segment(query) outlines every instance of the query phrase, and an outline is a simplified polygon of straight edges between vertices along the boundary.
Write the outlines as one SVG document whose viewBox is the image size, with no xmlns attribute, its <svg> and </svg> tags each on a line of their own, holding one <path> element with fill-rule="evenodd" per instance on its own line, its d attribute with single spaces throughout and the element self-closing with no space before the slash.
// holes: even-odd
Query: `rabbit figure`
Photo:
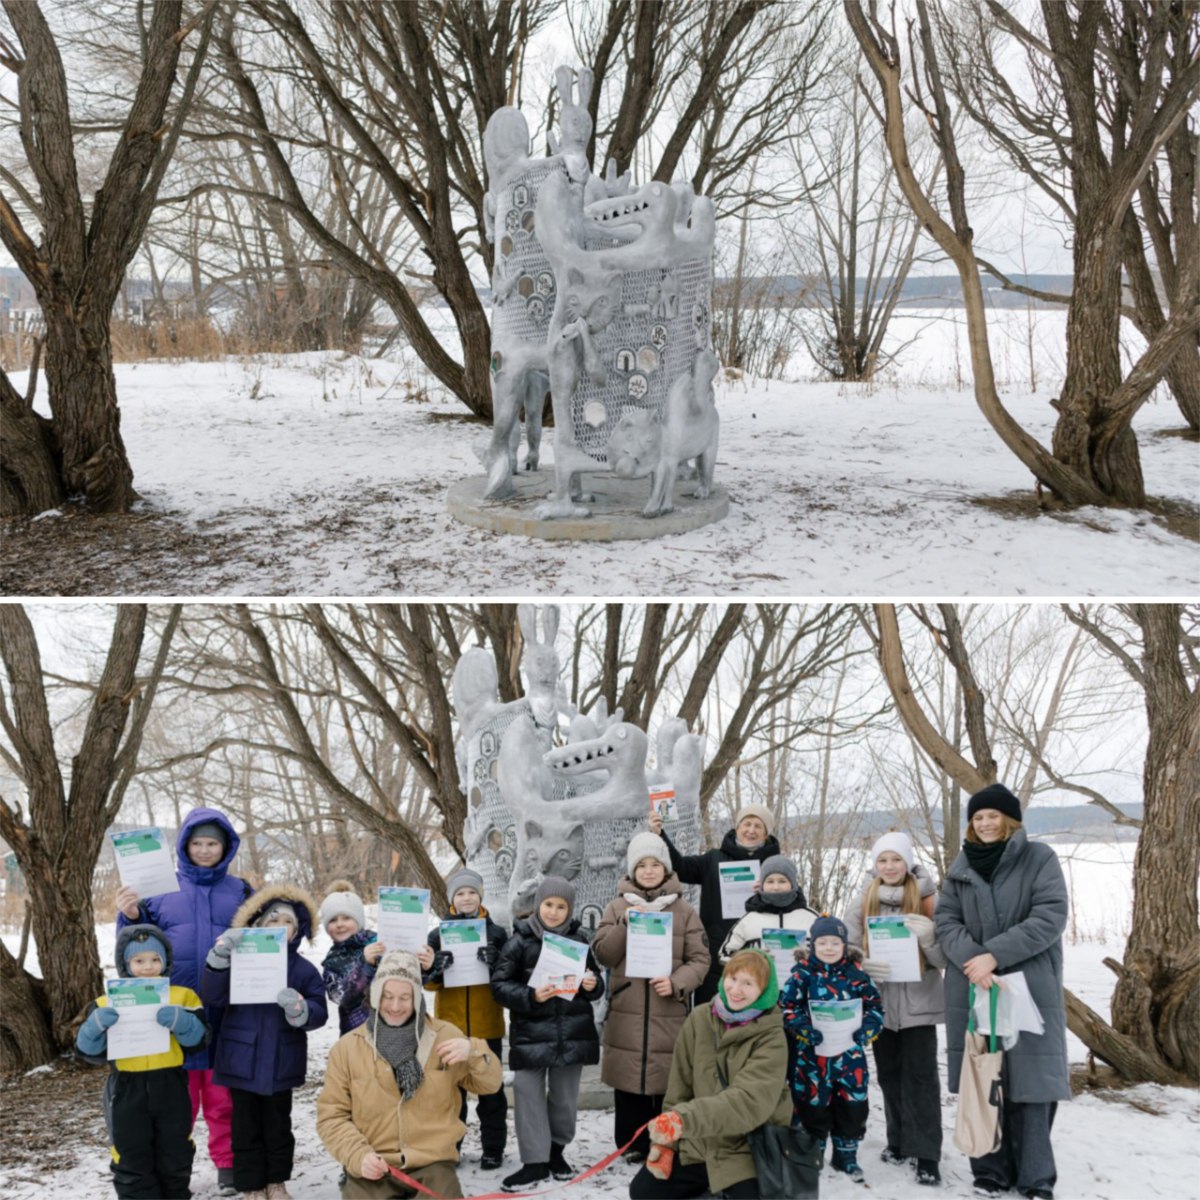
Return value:
<svg viewBox="0 0 1200 1200">
<path fill-rule="evenodd" d="M 534 722 L 548 749 L 551 743 L 560 707 L 559 684 L 561 666 L 554 644 L 559 622 L 559 611 L 556 605 L 545 606 L 542 621 L 545 640 L 539 640 L 537 634 L 537 607 L 531 604 L 518 605 L 518 619 L 525 643 L 522 666 L 526 681 L 527 699 Z"/>
</svg>

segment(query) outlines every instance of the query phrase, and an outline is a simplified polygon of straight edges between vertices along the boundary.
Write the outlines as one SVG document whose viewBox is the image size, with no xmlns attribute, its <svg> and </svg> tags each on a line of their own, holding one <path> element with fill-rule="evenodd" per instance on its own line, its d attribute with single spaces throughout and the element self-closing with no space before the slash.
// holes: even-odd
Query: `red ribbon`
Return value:
<svg viewBox="0 0 1200 1200">
<path fill-rule="evenodd" d="M 568 1181 L 556 1181 L 554 1186 L 533 1191 L 516 1193 L 508 1192 L 493 1192 L 467 1198 L 467 1200 L 513 1200 L 513 1198 L 543 1195 L 559 1192 L 562 1188 L 579 1184 L 607 1168 L 629 1149 L 648 1126 L 649 1122 L 639 1128 L 626 1144 L 610 1153 L 595 1164 Z M 436 1200 L 446 1200 L 446 1198 L 426 1187 L 410 1176 L 389 1164 L 389 1173 L 406 1186 L 415 1189 L 418 1193 Z"/>
</svg>

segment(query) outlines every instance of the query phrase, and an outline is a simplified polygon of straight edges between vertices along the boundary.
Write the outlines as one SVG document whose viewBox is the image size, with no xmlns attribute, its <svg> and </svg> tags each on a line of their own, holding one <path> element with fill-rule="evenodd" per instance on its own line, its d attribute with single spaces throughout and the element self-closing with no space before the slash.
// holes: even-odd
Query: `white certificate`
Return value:
<svg viewBox="0 0 1200 1200">
<path fill-rule="evenodd" d="M 862 1026 L 862 1003 L 861 999 L 847 1000 L 809 1000 L 810 1017 L 814 1028 L 822 1034 L 822 1040 L 815 1048 L 816 1054 L 821 1057 L 831 1058 L 840 1055 L 855 1045 L 854 1035 Z"/>
<path fill-rule="evenodd" d="M 892 983 L 920 982 L 921 974 L 918 952 L 918 940 L 905 924 L 902 915 L 879 915 L 866 917 L 868 937 L 868 957 L 887 962 L 892 969 L 885 982 Z"/>
<path fill-rule="evenodd" d="M 170 1049 L 170 1030 L 157 1023 L 157 1013 L 169 998 L 169 979 L 160 977 L 106 979 L 105 989 L 109 1005 L 120 1014 L 118 1021 L 109 1027 L 107 1037 L 107 1060 L 163 1054 Z"/>
<path fill-rule="evenodd" d="M 156 896 L 180 891 L 174 865 L 162 831 L 158 826 L 135 830 L 109 833 L 121 882 L 135 891 L 139 897 Z"/>
<path fill-rule="evenodd" d="M 1015 1039 L 1016 1035 L 1023 1031 L 1039 1035 L 1044 1034 L 1044 1022 L 1030 992 L 1023 972 L 1018 971 L 1002 976 L 998 975 L 994 977 L 999 986 L 995 1036 Z M 976 987 L 975 992 L 975 1010 L 978 1032 L 988 1035 L 991 1031 L 989 990 Z"/>
<path fill-rule="evenodd" d="M 807 937 L 806 931 L 780 928 L 763 928 L 761 938 L 763 948 L 769 952 L 775 963 L 777 979 L 781 987 L 789 976 L 796 963 L 794 955 L 795 950 L 806 945 Z"/>
<path fill-rule="evenodd" d="M 555 994 L 570 999 L 577 994 L 587 967 L 588 945 L 547 931 L 543 935 L 541 952 L 529 980 L 528 986 L 534 990 L 544 985 L 551 985 L 555 990 Z"/>
<path fill-rule="evenodd" d="M 754 894 L 753 885 L 760 877 L 760 862 L 753 860 L 720 862 L 718 866 L 722 907 L 722 917 L 726 919 L 741 918 L 745 913 L 746 901 Z"/>
<path fill-rule="evenodd" d="M 430 889 L 398 887 L 380 887 L 378 891 L 379 903 L 377 927 L 379 941 L 389 950 L 400 949 L 417 952 L 428 943 L 428 920 L 430 904 Z"/>
<path fill-rule="evenodd" d="M 453 962 L 444 970 L 443 983 L 445 987 L 466 987 L 489 983 L 490 975 L 487 963 L 478 959 L 479 948 L 486 946 L 486 921 L 482 919 L 458 919 L 440 922 L 440 934 L 442 949 L 453 953 Z"/>
<path fill-rule="evenodd" d="M 675 822 L 678 818 L 678 810 L 675 789 L 670 787 L 650 785 L 649 790 L 650 809 L 652 814 L 658 813 L 664 823 Z"/>
<path fill-rule="evenodd" d="M 670 976 L 672 968 L 673 926 L 673 914 L 669 912 L 641 912 L 630 909 L 627 914 L 628 926 L 625 973 L 628 978 L 643 978 L 650 979 Z"/>
<path fill-rule="evenodd" d="M 287 987 L 287 929 L 282 926 L 247 929 L 242 939 L 234 949 L 231 960 L 230 1004 L 276 1004 L 279 991 Z"/>
</svg>

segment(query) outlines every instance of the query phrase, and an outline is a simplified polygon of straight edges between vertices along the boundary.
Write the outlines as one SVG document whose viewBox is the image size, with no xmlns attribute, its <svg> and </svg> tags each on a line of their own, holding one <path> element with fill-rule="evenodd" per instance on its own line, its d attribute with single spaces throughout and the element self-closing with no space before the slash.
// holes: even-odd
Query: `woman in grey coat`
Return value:
<svg viewBox="0 0 1200 1200">
<path fill-rule="evenodd" d="M 957 1092 L 966 1027 L 969 982 L 987 990 L 995 977 L 1021 970 L 1045 1025 L 1043 1035 L 1022 1031 L 1016 1044 L 1003 1053 L 1002 1143 L 998 1151 L 971 1161 L 977 1195 L 998 1196 L 1013 1186 L 1029 1200 L 1052 1200 L 1056 1173 L 1050 1135 L 1058 1101 L 1070 1099 L 1066 1046 L 1062 935 L 1068 916 L 1068 896 L 1060 864 L 1051 846 L 1029 840 L 1022 826 L 1019 800 L 1005 787 L 996 783 L 971 796 L 968 805 L 968 833 L 961 853 L 948 871 L 935 915 L 936 934 L 948 961 L 945 982 L 949 1084 Z"/>
<path fill-rule="evenodd" d="M 947 961 L 936 939 L 933 919 L 935 883 L 916 859 L 910 837 L 901 831 L 890 831 L 875 841 L 870 853 L 872 865 L 861 900 L 846 913 L 845 922 L 851 943 L 864 947 L 863 969 L 871 975 L 883 996 L 885 1027 L 873 1045 L 877 1077 L 884 1099 L 887 1141 L 882 1157 L 885 1163 L 898 1164 L 915 1160 L 918 1184 L 936 1187 L 941 1181 L 939 1165 L 942 1141 L 940 1083 L 938 1072 L 936 1026 L 945 1021 L 942 973 Z M 864 939 L 865 917 L 900 916 L 917 941 L 923 977 L 911 982 L 889 981 L 892 973 L 887 961 L 871 955 L 869 937 Z"/>
</svg>

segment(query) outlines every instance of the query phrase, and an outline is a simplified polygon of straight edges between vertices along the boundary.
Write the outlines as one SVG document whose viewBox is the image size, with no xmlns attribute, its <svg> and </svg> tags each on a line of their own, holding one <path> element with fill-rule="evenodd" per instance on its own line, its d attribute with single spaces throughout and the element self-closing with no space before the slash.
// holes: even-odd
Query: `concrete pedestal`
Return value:
<svg viewBox="0 0 1200 1200">
<path fill-rule="evenodd" d="M 502 500 L 483 499 L 486 477 L 478 476 L 461 480 L 450 487 L 447 504 L 451 515 L 465 523 L 494 532 L 554 540 L 588 540 L 603 541 L 648 539 L 693 530 L 723 519 L 729 512 L 729 494 L 716 484 L 708 498 L 700 501 L 691 495 L 696 486 L 694 479 L 676 483 L 673 512 L 653 518 L 641 515 L 650 493 L 650 479 L 625 480 L 603 471 L 582 476 L 582 487 L 596 497 L 589 517 L 546 520 L 535 517 L 533 511 L 553 488 L 553 472 L 540 470 L 535 472 L 522 472 L 514 477 L 514 495 Z"/>
</svg>

